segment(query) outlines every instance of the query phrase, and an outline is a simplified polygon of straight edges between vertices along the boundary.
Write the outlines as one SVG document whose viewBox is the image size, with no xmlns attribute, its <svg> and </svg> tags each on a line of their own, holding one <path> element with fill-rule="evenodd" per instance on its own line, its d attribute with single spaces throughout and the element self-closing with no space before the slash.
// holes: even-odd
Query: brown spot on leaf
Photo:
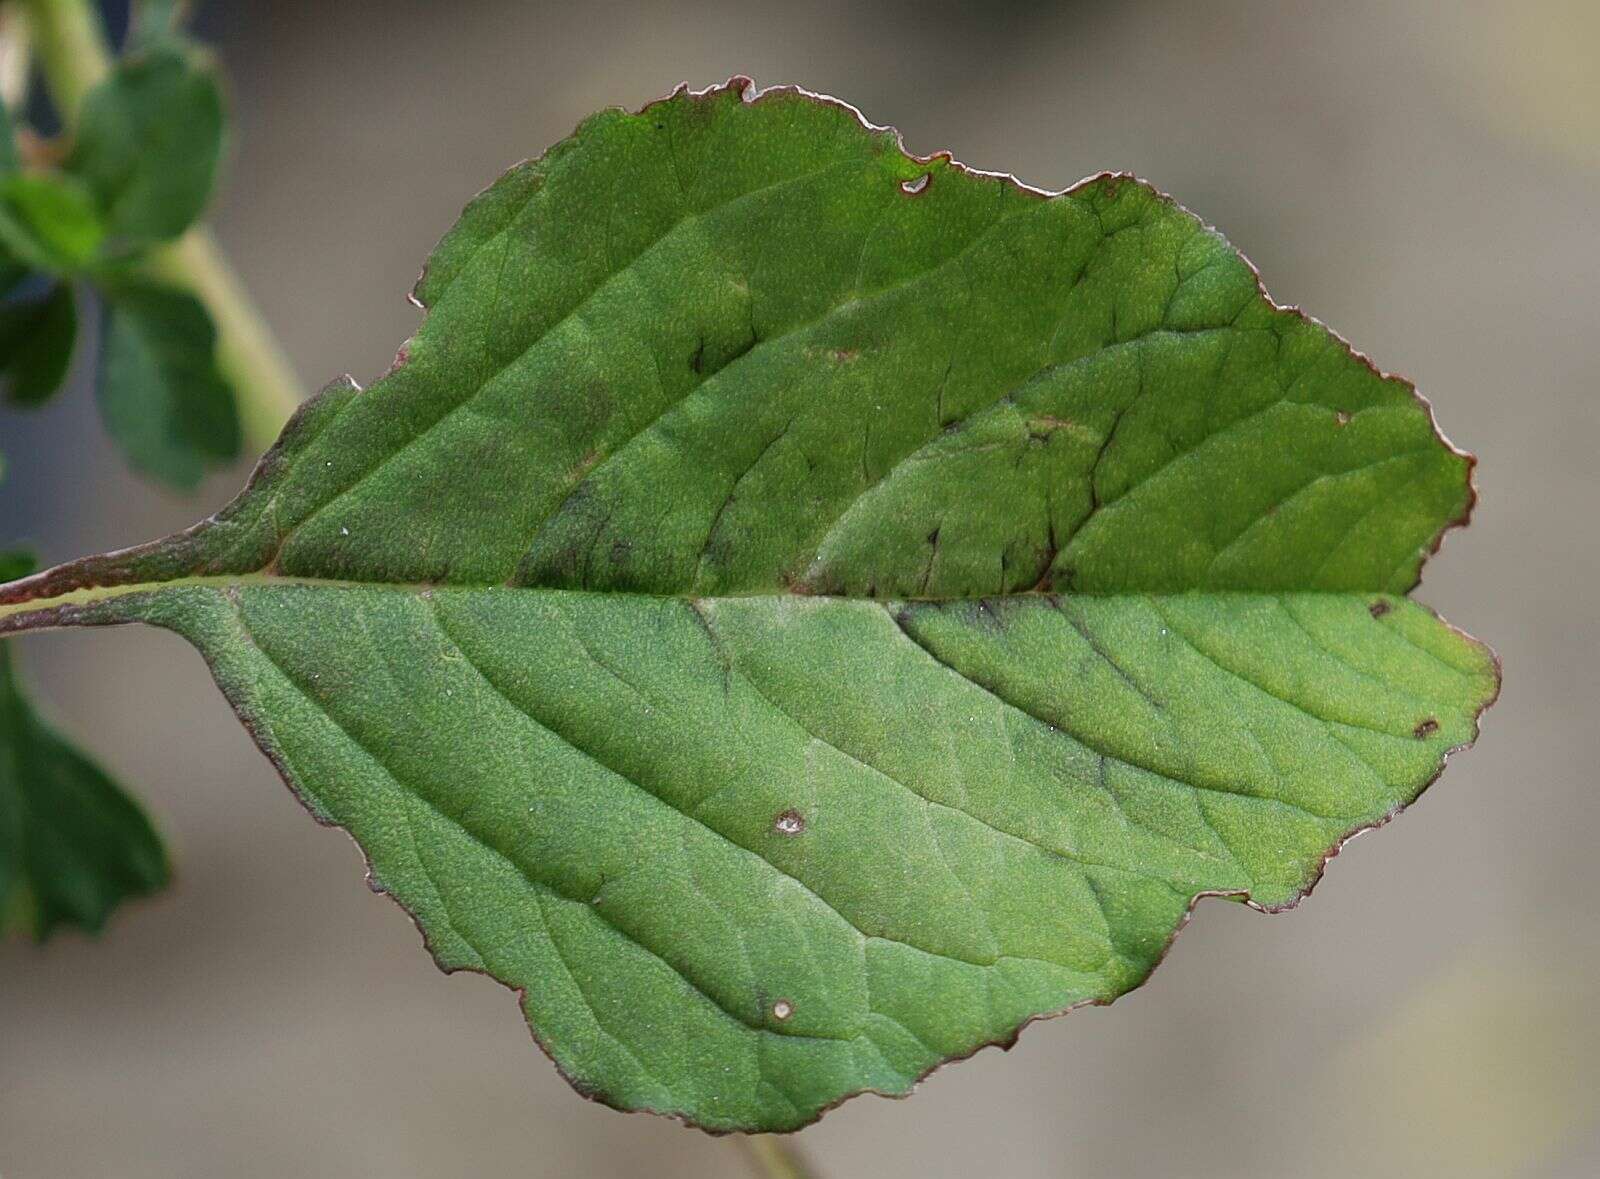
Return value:
<svg viewBox="0 0 1600 1179">
<path fill-rule="evenodd" d="M 1414 735 L 1419 739 L 1423 739 L 1431 735 L 1439 730 L 1439 723 L 1436 719 L 1429 717 L 1420 722 L 1414 729 Z"/>
<path fill-rule="evenodd" d="M 804 816 L 797 810 L 791 808 L 780 813 L 773 819 L 773 828 L 776 833 L 789 837 L 797 836 L 804 833 L 807 825 Z"/>
<path fill-rule="evenodd" d="M 780 1021 L 787 1021 L 794 1014 L 794 1006 L 788 999 L 779 999 L 773 1003 L 771 1010 L 773 1017 Z"/>
<path fill-rule="evenodd" d="M 786 593 L 802 596 L 810 596 L 820 592 L 825 594 L 838 591 L 820 590 L 802 574 L 791 571 L 785 571 L 780 574 L 779 579 Z"/>
<path fill-rule="evenodd" d="M 1028 419 L 1027 429 L 1031 441 L 1042 443 L 1047 441 L 1056 431 L 1074 429 L 1078 424 L 1070 419 L 1047 414 L 1034 416 Z"/>
<path fill-rule="evenodd" d="M 1072 419 L 1050 415 L 1038 415 L 1031 419 L 1031 425 L 1042 429 L 1051 430 L 1070 428 L 1077 425 Z"/>
<path fill-rule="evenodd" d="M 1392 608 L 1388 602 L 1380 599 L 1372 602 L 1368 607 L 1369 613 L 1374 619 L 1380 618 L 1390 612 Z"/>
</svg>

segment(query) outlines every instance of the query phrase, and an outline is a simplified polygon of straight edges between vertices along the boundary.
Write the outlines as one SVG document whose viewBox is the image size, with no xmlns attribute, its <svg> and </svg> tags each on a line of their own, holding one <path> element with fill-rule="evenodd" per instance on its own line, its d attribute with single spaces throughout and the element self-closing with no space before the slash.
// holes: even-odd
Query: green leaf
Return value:
<svg viewBox="0 0 1600 1179">
<path fill-rule="evenodd" d="M 200 216 L 210 198 L 222 145 L 225 112 L 215 72 L 196 55 L 164 44 L 120 60 L 107 80 L 86 96 L 68 169 L 83 179 L 95 197 L 111 236 L 119 242 L 135 246 L 178 236 Z"/>
<path fill-rule="evenodd" d="M 15 128 L 8 105 L 0 97 L 0 182 L 18 173 L 20 166 L 20 158 L 16 141 Z M 13 254 L 7 245 L 3 225 L 0 225 L 0 295 L 10 292 L 26 277 L 26 267 Z M 7 220 L 4 210 L 0 208 L 0 222 Z"/>
<path fill-rule="evenodd" d="M 233 461 L 240 451 L 240 427 L 232 390 L 218 370 L 215 357 L 216 332 L 204 307 L 188 292 L 142 283 L 124 282 L 105 288 L 102 352 L 97 378 L 97 395 L 105 427 L 135 470 L 180 489 L 193 489 L 210 466 Z"/>
<path fill-rule="evenodd" d="M 12 582 L 28 575 L 36 569 L 37 563 L 33 553 L 23 550 L 0 550 L 0 584 Z"/>
<path fill-rule="evenodd" d="M 373 882 L 412 912 L 441 967 L 485 971 L 519 991 L 533 1034 L 580 1091 L 620 1108 L 663 1111 L 715 1130 L 792 1130 L 858 1091 L 903 1094 L 937 1064 L 1013 1038 L 1031 1018 L 1113 999 L 1147 977 L 1199 896 L 1223 894 L 1272 910 L 1299 900 L 1346 837 L 1393 817 L 1468 743 L 1498 683 L 1491 653 L 1406 598 L 1426 555 L 1471 506 L 1470 459 L 1445 445 L 1409 384 L 1381 374 L 1318 323 L 1269 302 L 1245 260 L 1171 200 L 1127 176 L 1099 176 L 1052 197 L 937 157 L 915 159 L 841 103 L 733 84 L 594 119 L 476 199 L 430 260 L 416 295 L 429 314 L 392 371 L 368 391 L 337 382 L 300 412 L 239 500 L 190 532 L 132 551 L 89 559 L 0 594 L 0 629 L 145 620 L 191 639 L 257 741 L 318 819 L 348 828 L 368 854 Z"/>
<path fill-rule="evenodd" d="M 8 644 L 0 645 L 0 934 L 27 933 L 42 941 L 63 924 L 98 933 L 113 908 L 125 899 L 158 891 L 168 883 L 169 868 L 162 844 L 141 808 L 98 767 L 40 720 L 18 684 Z M 33 561 L 22 553 L 0 553 L 0 573 L 9 581 L 27 572 Z"/>
<path fill-rule="evenodd" d="M 0 303 L 0 379 L 4 384 L 7 399 L 14 404 L 36 406 L 48 399 L 63 383 L 70 367 L 76 338 L 77 325 L 74 295 L 68 284 L 58 282 L 49 286 L 41 297 L 15 296 Z"/>
<path fill-rule="evenodd" d="M 0 95 L 0 176 L 16 173 L 20 168 L 20 158 L 16 140 L 15 127 L 8 105 Z"/>
<path fill-rule="evenodd" d="M 12 257 L 31 268 L 51 274 L 66 274 L 86 270 L 95 262 L 106 237 L 106 228 L 87 189 L 72 176 L 50 173 L 11 174 L 0 181 L 0 244 Z"/>
</svg>

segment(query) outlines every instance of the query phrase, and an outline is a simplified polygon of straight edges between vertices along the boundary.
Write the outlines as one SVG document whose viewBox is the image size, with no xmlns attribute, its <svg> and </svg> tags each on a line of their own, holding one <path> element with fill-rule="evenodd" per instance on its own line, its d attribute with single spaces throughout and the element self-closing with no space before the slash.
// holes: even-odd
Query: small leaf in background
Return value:
<svg viewBox="0 0 1600 1179">
<path fill-rule="evenodd" d="M 60 387 L 70 367 L 77 331 L 77 318 L 73 291 L 66 282 L 53 282 L 41 294 L 13 294 L 0 304 L 0 379 L 7 400 L 14 404 L 28 406 L 40 405 Z"/>
<path fill-rule="evenodd" d="M 86 219 L 81 190 L 74 190 L 70 182 L 60 191 L 47 181 L 43 187 L 22 177 L 10 109 L 0 99 L 0 383 L 9 402 L 20 405 L 39 405 L 63 383 L 70 365 L 77 333 L 77 316 L 71 287 L 39 275 L 29 282 L 27 260 L 50 270 L 71 268 L 65 261 L 95 253 L 102 235 L 91 210 Z M 33 223 L 41 217 L 47 224 L 41 227 Z"/>
<path fill-rule="evenodd" d="M 17 173 L 0 180 L 0 243 L 15 258 L 34 269 L 52 273 L 69 273 L 84 270 L 96 261 L 106 237 L 106 228 L 89 190 L 74 177 L 53 173 Z"/>
<path fill-rule="evenodd" d="M 200 216 L 211 194 L 221 150 L 224 122 L 223 100 L 215 73 L 195 54 L 165 44 L 120 61 L 109 78 L 86 97 L 68 170 L 83 179 L 95 197 L 111 237 L 119 243 L 132 246 L 177 237 Z"/>
<path fill-rule="evenodd" d="M 20 171 L 20 160 L 9 106 L 0 97 L 0 184 Z M 17 286 L 26 277 L 27 269 L 7 245 L 4 232 L 0 229 L 0 294 L 9 292 L 14 294 Z M 6 213 L 0 209 L 0 220 L 6 219 Z"/>
<path fill-rule="evenodd" d="M 193 489 L 210 465 L 229 462 L 240 454 L 241 432 L 232 390 L 218 371 L 215 358 L 216 332 L 203 306 L 187 292 L 144 283 L 122 283 L 105 289 L 97 392 L 102 418 L 109 433 L 133 469 L 179 489 Z"/>
<path fill-rule="evenodd" d="M 0 550 L 0 584 L 11 582 L 27 575 L 36 568 L 36 560 L 31 553 L 21 550 Z"/>
<path fill-rule="evenodd" d="M 0 645 L 0 935 L 20 932 L 44 941 L 59 925 L 72 925 L 93 933 L 100 930 L 114 906 L 126 898 L 153 893 L 168 884 L 169 866 L 163 845 L 142 809 L 98 767 L 41 721 L 19 687 L 9 644 Z M 26 573 L 33 563 L 25 555 L 0 552 L 0 577 L 9 580 Z"/>
</svg>

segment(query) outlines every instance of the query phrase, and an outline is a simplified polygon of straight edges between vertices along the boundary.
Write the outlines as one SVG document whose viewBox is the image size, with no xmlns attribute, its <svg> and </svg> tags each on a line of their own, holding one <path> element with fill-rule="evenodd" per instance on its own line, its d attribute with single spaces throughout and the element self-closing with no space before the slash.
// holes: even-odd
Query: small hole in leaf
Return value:
<svg viewBox="0 0 1600 1179">
<path fill-rule="evenodd" d="M 1375 619 L 1380 618 L 1390 612 L 1392 608 L 1388 602 L 1381 600 L 1375 600 L 1369 606 L 1369 613 Z"/>
<path fill-rule="evenodd" d="M 776 833 L 787 836 L 798 836 L 806 831 L 806 822 L 803 815 L 795 809 L 789 809 L 779 814 L 773 821 L 773 828 Z"/>
<path fill-rule="evenodd" d="M 779 999 L 772 1006 L 772 1016 L 779 1021 L 786 1021 L 793 1015 L 794 1011 L 793 1003 L 785 999 Z"/>
<path fill-rule="evenodd" d="M 1335 412 L 1335 419 L 1336 425 L 1341 427 L 1348 424 L 1351 419 L 1351 415 L 1343 410 Z"/>
<path fill-rule="evenodd" d="M 1431 717 L 1425 719 L 1417 725 L 1414 731 L 1415 736 L 1420 739 L 1426 738 L 1439 730 L 1439 724 L 1437 720 Z"/>
<path fill-rule="evenodd" d="M 926 189 L 930 181 L 930 174 L 925 173 L 918 177 L 901 182 L 900 187 L 902 191 L 909 195 L 917 195 Z"/>
</svg>

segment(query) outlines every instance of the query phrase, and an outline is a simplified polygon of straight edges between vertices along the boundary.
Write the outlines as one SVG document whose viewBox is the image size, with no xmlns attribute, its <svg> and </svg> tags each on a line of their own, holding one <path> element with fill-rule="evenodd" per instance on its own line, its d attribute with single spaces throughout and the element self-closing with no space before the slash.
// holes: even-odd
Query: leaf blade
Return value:
<svg viewBox="0 0 1600 1179">
<path fill-rule="evenodd" d="M 0 628 L 142 620 L 179 631 L 201 649 L 234 707 L 314 815 L 350 829 L 445 969 L 482 969 L 520 991 L 534 1035 L 581 1092 L 721 1130 L 794 1129 L 856 1091 L 904 1092 L 941 1061 L 1009 1040 L 1033 1017 L 1116 996 L 1146 978 L 1199 896 L 1225 894 L 1271 909 L 1294 904 L 1349 833 L 1385 822 L 1429 783 L 1498 690 L 1493 655 L 1402 597 L 1440 536 L 1471 509 L 1470 459 L 1440 439 L 1425 404 L 1318 324 L 1270 302 L 1244 259 L 1170 200 L 1128 177 L 1101 176 L 1055 197 L 904 151 L 848 108 L 796 92 L 747 97 L 741 81 L 627 114 L 608 111 L 477 198 L 437 250 L 416 290 L 429 315 L 389 375 L 367 392 L 337 383 L 299 414 L 238 501 L 189 533 L 0 589 Z"/>
<path fill-rule="evenodd" d="M 58 173 L 13 173 L 0 180 L 0 242 L 19 263 L 46 274 L 75 274 L 88 268 L 95 260 L 106 237 L 106 228 L 88 193 L 75 178 Z"/>
<path fill-rule="evenodd" d="M 63 384 L 70 369 L 77 338 L 76 300 L 70 285 L 58 281 L 50 285 L 40 297 L 13 294 L 0 304 L 0 378 L 4 380 L 6 400 L 12 404 L 32 407 L 42 404 Z"/>
<path fill-rule="evenodd" d="M 232 461 L 239 453 L 242 436 L 233 390 L 216 367 L 216 331 L 203 305 L 189 292 L 128 279 L 102 288 L 104 316 L 96 393 L 103 422 L 131 466 L 140 473 L 181 489 L 193 489 L 210 467 Z"/>
<path fill-rule="evenodd" d="M 225 113 L 216 74 L 193 52 L 163 41 L 117 62 L 108 78 L 86 96 L 67 170 L 82 180 L 95 197 L 111 239 L 122 248 L 137 248 L 178 236 L 200 216 L 211 196 L 223 144 Z"/>
</svg>

